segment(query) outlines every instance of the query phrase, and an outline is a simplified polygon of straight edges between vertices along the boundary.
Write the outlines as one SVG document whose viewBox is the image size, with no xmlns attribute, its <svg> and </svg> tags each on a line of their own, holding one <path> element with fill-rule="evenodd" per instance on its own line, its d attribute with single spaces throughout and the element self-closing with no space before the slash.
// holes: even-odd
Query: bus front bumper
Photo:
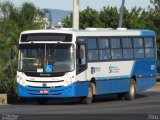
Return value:
<svg viewBox="0 0 160 120">
<path fill-rule="evenodd" d="M 59 98 L 76 97 L 87 96 L 89 83 L 87 82 L 75 82 L 70 85 L 65 87 L 66 86 L 55 88 L 48 88 L 38 87 L 40 88 L 35 87 L 23 86 L 18 83 L 18 96 L 21 97 L 26 97 L 35 98 L 39 97 L 44 98 Z M 49 93 L 43 93 L 40 91 L 46 91 Z"/>
</svg>

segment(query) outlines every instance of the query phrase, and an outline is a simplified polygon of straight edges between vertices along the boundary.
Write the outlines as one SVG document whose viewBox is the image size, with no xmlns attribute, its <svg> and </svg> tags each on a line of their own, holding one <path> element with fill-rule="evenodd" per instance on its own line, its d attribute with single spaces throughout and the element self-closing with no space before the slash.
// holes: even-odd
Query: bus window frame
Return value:
<svg viewBox="0 0 160 120">
<path fill-rule="evenodd" d="M 75 71 L 76 69 L 76 74 L 79 74 L 84 71 L 87 70 L 88 66 L 88 52 L 87 54 L 88 50 L 88 47 L 86 43 L 86 37 L 81 36 L 83 37 L 81 37 L 77 36 L 76 38 L 76 42 L 75 47 L 76 45 L 75 50 L 75 59 L 76 65 L 75 63 L 76 68 Z M 77 47 L 81 45 L 85 45 L 85 56 L 86 60 L 85 58 L 86 64 L 81 65 L 81 64 L 78 63 L 77 65 L 77 50 L 78 48 Z M 79 71 L 79 67 L 83 67 L 85 68 L 81 71 Z M 80 41 L 77 39 L 84 39 L 84 41 Z M 78 60 L 79 60 L 79 59 L 78 58 Z M 77 70 L 77 68 L 78 68 L 78 69 Z"/>
<path fill-rule="evenodd" d="M 77 38 L 85 38 L 86 44 L 87 42 L 86 48 L 87 46 L 87 52 L 86 50 L 87 54 L 86 54 L 87 56 L 87 63 L 90 62 L 88 63 L 97 62 L 104 62 L 119 61 L 128 61 L 137 60 L 152 59 L 156 59 L 156 38 L 153 34 L 153 36 L 84 36 L 86 37 L 81 36 L 77 36 Z M 132 46 L 131 48 L 128 48 L 133 50 L 133 58 L 131 59 L 124 59 L 123 56 L 123 49 L 129 49 L 127 48 L 121 48 L 123 47 L 122 44 L 122 38 L 131 38 Z M 146 58 L 145 52 L 145 48 L 146 48 L 144 44 L 145 44 L 144 42 L 144 38 L 152 38 L 153 43 L 153 47 L 149 47 L 154 49 L 154 57 L 152 58 Z M 121 49 L 122 51 L 122 59 L 115 59 L 117 60 L 112 59 L 111 52 L 112 49 Z M 109 44 L 109 48 L 105 49 L 107 48 L 99 48 L 99 46 L 98 39 L 101 38 L 107 38 L 109 41 L 108 40 Z M 99 50 L 109 50 L 110 52 L 110 59 L 104 60 L 100 60 L 100 57 Z M 89 60 L 88 57 L 88 50 L 98 50 L 98 60 Z M 98 49 L 88 49 L 88 38 L 96 38 L 97 48 Z M 110 41 L 112 37 L 116 38 L 120 38 L 120 48 L 111 48 L 111 43 Z M 134 38 L 142 38 L 143 46 L 144 47 L 134 48 Z M 134 49 L 143 49 L 144 51 L 144 57 L 142 58 L 135 58 L 135 54 Z M 149 48 L 148 46 L 147 48 Z"/>
</svg>

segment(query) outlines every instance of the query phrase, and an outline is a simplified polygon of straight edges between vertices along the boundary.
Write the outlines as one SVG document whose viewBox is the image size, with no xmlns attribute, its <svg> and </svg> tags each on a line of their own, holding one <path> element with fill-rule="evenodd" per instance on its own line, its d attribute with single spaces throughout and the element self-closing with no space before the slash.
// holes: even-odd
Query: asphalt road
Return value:
<svg viewBox="0 0 160 120">
<path fill-rule="evenodd" d="M 35 118 L 38 117 L 43 118 L 48 117 L 49 120 L 49 118 L 53 118 L 53 114 L 54 114 L 56 118 L 60 116 L 67 119 L 67 115 L 70 118 L 74 118 L 76 119 L 84 117 L 83 119 L 88 119 L 94 116 L 94 120 L 95 119 L 99 120 L 99 118 L 105 119 L 107 118 L 113 120 L 111 119 L 118 118 L 122 118 L 124 117 L 129 120 L 133 118 L 137 120 L 147 119 L 147 120 L 151 118 L 153 119 L 160 120 L 160 87 L 155 87 L 144 92 L 140 92 L 136 95 L 136 99 L 132 101 L 127 101 L 119 100 L 116 95 L 111 95 L 97 96 L 95 102 L 91 104 L 87 105 L 83 104 L 80 104 L 79 99 L 67 99 L 61 100 L 63 99 L 58 99 L 50 100 L 48 104 L 46 105 L 38 105 L 34 100 L 30 101 L 27 101 L 23 103 L 19 104 L 1 105 L 0 107 L 0 111 L 1 115 L 11 114 L 12 115 L 21 115 L 25 116 L 33 118 L 34 116 L 33 114 L 38 114 L 39 115 L 35 115 Z M 64 114 L 62 115 L 55 115 L 57 114 Z M 30 113 L 33 116 L 31 117 Z M 79 117 L 76 116 L 78 115 Z"/>
</svg>

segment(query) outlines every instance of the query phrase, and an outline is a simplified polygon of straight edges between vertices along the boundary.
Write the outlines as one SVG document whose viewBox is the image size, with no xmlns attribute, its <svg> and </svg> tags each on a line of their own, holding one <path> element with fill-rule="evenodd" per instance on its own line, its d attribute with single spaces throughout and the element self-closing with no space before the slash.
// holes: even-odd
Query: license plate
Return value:
<svg viewBox="0 0 160 120">
<path fill-rule="evenodd" d="M 48 94 L 49 92 L 49 90 L 40 90 L 40 93 L 43 94 Z"/>
</svg>

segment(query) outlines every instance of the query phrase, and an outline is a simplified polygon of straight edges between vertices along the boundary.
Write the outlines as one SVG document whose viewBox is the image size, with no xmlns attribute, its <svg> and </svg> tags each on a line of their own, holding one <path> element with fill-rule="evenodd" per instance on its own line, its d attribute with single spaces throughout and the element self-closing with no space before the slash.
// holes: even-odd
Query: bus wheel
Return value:
<svg viewBox="0 0 160 120">
<path fill-rule="evenodd" d="M 94 94 L 93 93 L 93 89 L 95 85 L 94 83 L 90 83 L 90 84 L 88 88 L 88 95 L 87 96 L 82 98 L 81 102 L 84 104 L 89 104 L 93 102 Z"/>
<path fill-rule="evenodd" d="M 48 99 L 46 98 L 37 98 L 37 103 L 41 105 L 46 105 L 48 101 Z"/>
<path fill-rule="evenodd" d="M 132 79 L 130 85 L 129 92 L 126 93 L 124 97 L 125 100 L 134 100 L 135 99 L 136 91 L 136 83 L 134 79 Z"/>
</svg>

